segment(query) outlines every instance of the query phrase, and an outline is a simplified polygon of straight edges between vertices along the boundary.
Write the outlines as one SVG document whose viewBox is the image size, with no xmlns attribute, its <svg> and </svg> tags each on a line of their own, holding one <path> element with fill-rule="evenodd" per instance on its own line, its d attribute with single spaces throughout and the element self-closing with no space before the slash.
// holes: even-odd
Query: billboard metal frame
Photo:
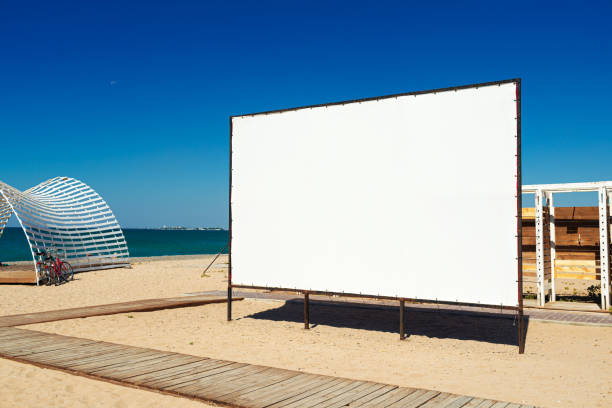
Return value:
<svg viewBox="0 0 612 408">
<path fill-rule="evenodd" d="M 405 301 L 414 302 L 426 302 L 473 306 L 491 308 L 500 308 L 500 306 L 455 302 L 444 302 L 428 299 L 420 299 L 399 297 L 323 291 L 303 290 L 305 289 L 232 284 L 232 156 L 233 118 L 264 115 L 316 108 L 388 99 L 406 96 L 414 96 L 426 94 L 431 94 L 507 84 L 516 83 L 516 155 L 516 189 L 517 211 L 516 215 L 517 263 L 517 307 L 502 306 L 502 309 L 513 310 L 517 312 L 518 345 L 519 353 L 523 355 L 525 336 L 524 327 L 523 304 L 522 249 L 522 197 L 521 164 L 521 78 L 515 78 L 510 79 L 426 90 L 334 102 L 329 103 L 317 104 L 238 115 L 229 116 L 229 232 L 227 306 L 227 321 L 232 320 L 232 288 L 257 289 L 276 291 L 298 292 L 304 295 L 304 321 L 305 329 L 309 329 L 309 294 L 321 295 L 351 297 L 399 301 L 399 329 L 400 339 L 405 339 L 404 320 Z"/>
</svg>

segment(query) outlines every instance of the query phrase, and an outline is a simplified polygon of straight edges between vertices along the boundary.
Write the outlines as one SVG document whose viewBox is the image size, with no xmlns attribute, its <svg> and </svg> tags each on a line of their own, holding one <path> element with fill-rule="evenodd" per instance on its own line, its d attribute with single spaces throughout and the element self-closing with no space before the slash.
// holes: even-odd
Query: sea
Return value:
<svg viewBox="0 0 612 408">
<path fill-rule="evenodd" d="M 227 248 L 223 250 L 227 245 L 229 234 L 228 230 L 171 230 L 149 229 L 123 229 L 129 251 L 131 257 L 145 257 L 175 255 L 216 254 L 220 252 L 227 253 Z M 22 229 L 18 227 L 6 227 L 0 238 L 0 262 L 28 261 L 32 259 L 28 244 Z"/>
</svg>

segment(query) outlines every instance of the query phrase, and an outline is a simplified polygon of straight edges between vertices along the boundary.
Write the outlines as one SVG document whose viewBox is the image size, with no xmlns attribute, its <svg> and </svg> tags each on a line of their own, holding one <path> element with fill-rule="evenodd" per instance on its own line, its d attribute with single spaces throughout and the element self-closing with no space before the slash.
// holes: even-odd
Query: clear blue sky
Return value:
<svg viewBox="0 0 612 408">
<path fill-rule="evenodd" d="M 539 183 L 612 180 L 612 2 L 439 2 L 275 2 L 263 1 L 237 2 L 171 1 L 37 2 L 3 1 L 0 14 L 0 180 L 24 189 L 59 174 L 81 179 L 102 194 L 125 227 L 172 225 L 227 226 L 228 155 L 228 116 L 233 114 L 517 77 L 523 78 L 523 183 Z M 579 196 L 577 204 L 595 203 Z"/>
</svg>

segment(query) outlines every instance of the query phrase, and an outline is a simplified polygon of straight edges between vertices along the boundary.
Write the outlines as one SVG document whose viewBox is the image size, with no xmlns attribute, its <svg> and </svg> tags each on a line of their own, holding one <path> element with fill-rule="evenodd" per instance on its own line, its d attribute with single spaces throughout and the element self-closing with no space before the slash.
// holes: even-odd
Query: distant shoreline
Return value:
<svg viewBox="0 0 612 408">
<path fill-rule="evenodd" d="M 145 230 L 168 231 L 216 231 L 227 232 L 228 229 L 213 227 L 120 227 L 124 230 Z"/>
<path fill-rule="evenodd" d="M 131 263 L 135 262 L 152 261 L 177 260 L 190 259 L 194 259 L 207 257 L 211 257 L 216 255 L 216 253 L 209 253 L 207 254 L 201 254 L 179 255 L 162 255 L 142 257 L 130 257 L 129 259 Z M 11 261 L 3 262 L 3 264 L 8 265 L 13 265 L 28 264 L 32 263 L 32 260 L 22 260 L 20 261 Z M 221 254 L 221 256 L 227 255 L 226 252 L 225 254 Z"/>
</svg>

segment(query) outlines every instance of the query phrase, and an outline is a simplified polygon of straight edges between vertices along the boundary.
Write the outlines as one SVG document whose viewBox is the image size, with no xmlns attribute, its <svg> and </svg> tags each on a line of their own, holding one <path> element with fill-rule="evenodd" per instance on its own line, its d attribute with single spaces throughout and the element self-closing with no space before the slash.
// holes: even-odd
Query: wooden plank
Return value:
<svg viewBox="0 0 612 408">
<path fill-rule="evenodd" d="M 119 345 L 105 345 L 95 341 L 87 342 L 75 343 L 60 350 L 55 351 L 53 354 L 37 355 L 35 358 L 46 361 L 48 359 L 54 360 L 63 358 L 64 357 L 72 357 L 82 355 L 92 356 L 95 351 L 99 350 L 107 352 L 114 349 L 123 348 Z"/>
<path fill-rule="evenodd" d="M 195 367 L 184 371 L 180 370 L 171 375 L 166 376 L 162 375 L 158 378 L 142 382 L 143 385 L 154 388 L 161 388 L 164 386 L 170 386 L 176 382 L 173 382 L 189 376 L 194 379 L 193 375 L 201 373 L 220 367 L 232 364 L 232 362 L 219 360 L 210 359 L 196 364 Z"/>
<path fill-rule="evenodd" d="M 36 284 L 36 274 L 33 268 L 26 270 L 4 270 L 0 271 L 0 283 L 23 283 Z"/>
<path fill-rule="evenodd" d="M 71 362 L 70 358 L 63 362 L 64 367 L 74 370 L 88 370 L 112 364 L 117 360 L 131 356 L 150 355 L 146 350 L 138 349 L 134 350 L 127 347 L 124 347 L 109 351 L 102 359 L 99 355 L 93 357 L 90 359 L 79 359 Z"/>
<path fill-rule="evenodd" d="M 229 370 L 213 376 L 205 377 L 199 381 L 186 384 L 181 387 L 173 389 L 176 391 L 182 393 L 180 394 L 193 395 L 198 394 L 198 390 L 205 390 L 206 393 L 209 393 L 210 389 L 214 387 L 220 388 L 225 391 L 225 395 L 230 392 L 229 387 L 230 382 L 253 373 L 258 373 L 263 371 L 267 368 L 259 366 L 245 365 L 233 370 Z M 262 378 L 260 376 L 256 378 Z"/>
<path fill-rule="evenodd" d="M 315 406 L 328 400 L 338 395 L 340 395 L 364 383 L 359 381 L 344 380 L 336 387 L 332 387 L 313 395 L 295 402 L 286 406 L 293 408 L 303 408 Z M 283 382 L 265 388 L 233 400 L 227 402 L 239 405 L 257 406 L 255 404 L 260 397 L 266 396 L 268 391 L 275 394 L 278 399 L 275 402 L 282 400 L 282 393 L 278 392 L 285 389 L 285 383 Z M 295 393 L 292 393 L 289 397 L 299 394 L 299 392 Z"/>
<path fill-rule="evenodd" d="M 322 404 L 333 402 L 333 400 L 339 397 L 345 397 L 349 393 L 365 384 L 365 382 L 346 379 L 342 379 L 331 387 L 325 389 L 310 395 L 297 401 L 291 403 L 286 407 L 296 408 L 298 407 L 303 408 L 324 405 Z"/>
<path fill-rule="evenodd" d="M 327 390 L 342 383 L 343 380 L 339 378 L 326 377 L 322 379 L 320 384 L 318 385 L 303 391 L 289 398 L 273 403 L 266 408 L 280 408 L 284 407 L 320 392 Z"/>
<path fill-rule="evenodd" d="M 569 272 L 570 273 L 578 273 L 591 274 L 595 274 L 599 268 L 593 267 L 594 266 L 582 265 L 568 265 L 564 266 L 556 266 L 557 270 L 562 272 L 565 273 Z"/>
<path fill-rule="evenodd" d="M 60 341 L 53 339 L 48 342 L 43 343 L 36 345 L 24 346 L 11 350 L 3 350 L 2 353 L 9 356 L 14 357 L 19 357 L 27 359 L 29 355 L 40 354 L 46 353 L 53 352 L 64 349 L 76 343 L 68 340 Z"/>
<path fill-rule="evenodd" d="M 486 400 L 479 398 L 472 398 L 467 404 L 460 408 L 476 408 Z"/>
<path fill-rule="evenodd" d="M 254 398 L 257 400 L 250 405 L 254 408 L 261 408 L 284 401 L 297 395 L 303 394 L 304 391 L 311 390 L 318 387 L 319 385 L 331 382 L 332 379 L 328 377 L 302 373 L 283 383 L 283 387 L 281 388 L 274 386 L 265 388 L 264 395 L 258 397 L 257 393 L 249 395 L 248 398 Z M 331 391 L 331 387 L 326 389 Z"/>
<path fill-rule="evenodd" d="M 419 407 L 426 402 L 440 394 L 441 393 L 437 391 L 433 391 L 421 390 L 425 392 L 419 395 L 414 395 L 417 393 L 412 393 L 403 399 L 394 404 L 387 406 L 390 408 L 414 408 Z"/>
<path fill-rule="evenodd" d="M 124 346 L 112 345 L 106 345 L 102 346 L 98 344 L 94 343 L 92 344 L 82 345 L 77 349 L 72 349 L 66 352 L 56 353 L 46 356 L 35 356 L 36 361 L 48 364 L 53 364 L 63 368 L 66 368 L 80 363 L 97 360 L 107 359 L 109 353 L 119 350 L 125 350 Z"/>
<path fill-rule="evenodd" d="M 591 259 L 557 259 L 555 262 L 555 266 L 559 267 L 564 266 L 585 266 L 594 267 L 600 263 L 599 260 Z"/>
<path fill-rule="evenodd" d="M 494 402 L 496 403 L 492 405 L 491 408 L 504 408 L 508 406 L 510 404 L 506 402 Z"/>
<path fill-rule="evenodd" d="M 138 301 L 125 302 L 119 303 L 58 310 L 35 313 L 30 313 L 6 316 L 0 317 L 0 327 L 7 326 L 13 326 L 24 325 L 70 319 L 106 315 L 131 312 L 144 312 L 181 307 L 189 307 L 198 306 L 215 303 L 223 303 L 227 301 L 227 297 L 202 295 L 200 296 L 186 296 L 173 298 L 159 299 L 149 299 Z M 240 297 L 235 297 L 231 301 L 238 301 L 244 299 Z"/>
<path fill-rule="evenodd" d="M 351 407 L 360 407 L 373 400 L 383 395 L 401 387 L 390 385 L 386 385 L 380 389 L 360 398 L 353 401 L 348 405 Z"/>
<path fill-rule="evenodd" d="M 384 406 L 382 407 L 401 406 L 399 402 L 405 401 L 406 399 L 415 395 L 419 395 L 426 392 L 425 390 L 418 390 L 410 388 L 404 387 L 399 387 L 394 390 L 384 394 L 379 397 L 372 400 L 361 406 L 363 407 L 374 408 Z"/>
<path fill-rule="evenodd" d="M 143 353 L 138 355 L 128 355 L 120 356 L 113 360 L 110 364 L 100 361 L 96 363 L 88 363 L 86 368 L 82 368 L 82 366 L 75 366 L 71 369 L 77 369 L 88 374 L 95 375 L 96 377 L 109 378 L 115 378 L 112 372 L 125 373 L 120 368 L 128 368 L 134 366 L 140 367 L 143 363 L 147 364 L 152 361 L 159 361 L 165 357 L 154 354 L 147 354 Z"/>
<path fill-rule="evenodd" d="M 423 404 L 418 406 L 420 408 L 439 408 L 443 407 L 447 404 L 455 400 L 457 396 L 451 394 L 445 393 L 441 393 L 436 396 Z"/>
<path fill-rule="evenodd" d="M 161 354 L 156 356 L 156 358 L 143 360 L 139 362 L 120 365 L 118 364 L 100 369 L 93 370 L 89 373 L 95 373 L 96 376 L 106 377 L 110 376 L 114 379 L 121 379 L 132 376 L 132 372 L 136 375 L 144 370 L 150 370 L 152 365 L 153 366 L 180 358 L 174 355 L 165 355 Z M 189 362 L 194 361 L 191 358 Z"/>
<path fill-rule="evenodd" d="M 496 402 L 497 401 L 489 400 L 484 400 L 476 407 L 479 408 L 491 408 Z"/>
<path fill-rule="evenodd" d="M 473 400 L 473 397 L 465 396 L 455 396 L 456 398 L 445 405 L 444 404 L 443 408 L 459 408 L 466 407 L 469 402 Z"/>
<path fill-rule="evenodd" d="M 219 379 L 209 377 L 186 389 L 181 389 L 180 393 L 200 398 L 204 400 L 222 403 L 228 399 L 227 395 L 243 392 L 253 387 L 263 387 L 271 381 L 279 381 L 286 377 L 279 373 L 269 375 L 265 374 L 270 370 L 262 370 L 261 367 L 255 368 L 247 366 L 235 370 L 227 372 L 219 376 Z"/>
<path fill-rule="evenodd" d="M 122 373 L 120 378 L 123 380 L 129 380 L 136 377 L 161 371 L 170 368 L 179 367 L 191 363 L 202 361 L 204 360 L 204 358 L 193 356 L 186 356 L 180 355 L 173 358 L 169 358 L 164 362 L 159 362 L 154 365 L 150 367 L 146 366 L 139 369 L 133 369 L 129 372 Z"/>
<path fill-rule="evenodd" d="M 209 369 L 199 373 L 187 376 L 182 376 L 173 380 L 167 381 L 162 383 L 159 388 L 166 390 L 174 390 L 175 388 L 179 388 L 189 384 L 196 383 L 199 381 L 206 381 L 205 378 L 219 374 L 230 370 L 234 370 L 241 367 L 245 366 L 246 364 L 232 362 L 215 368 Z"/>
<path fill-rule="evenodd" d="M 261 373 L 271 368 L 263 366 L 250 366 L 250 369 L 247 368 L 238 374 L 231 375 L 223 382 L 218 382 L 202 387 L 193 387 L 193 389 L 188 391 L 191 395 L 198 395 L 205 400 L 215 401 L 224 395 L 234 392 L 242 390 L 257 384 L 261 381 Z"/>
<path fill-rule="evenodd" d="M 254 401 L 253 398 L 256 395 L 261 395 L 261 390 L 265 396 L 267 391 L 271 393 L 276 391 L 279 384 L 282 386 L 288 386 L 293 382 L 297 380 L 301 380 L 306 377 L 301 377 L 301 373 L 284 370 L 275 369 L 265 372 L 260 381 L 253 385 L 238 391 L 231 392 L 219 398 L 219 401 L 233 405 L 243 405 L 240 401 L 248 400 L 249 401 Z"/>
<path fill-rule="evenodd" d="M 129 378 L 130 382 L 138 385 L 148 383 L 146 382 L 158 381 L 165 378 L 172 377 L 201 366 L 201 364 L 211 360 L 204 358 L 202 360 L 175 367 L 167 368 L 154 372 L 143 374 L 133 377 Z"/>
<path fill-rule="evenodd" d="M 322 404 L 319 405 L 319 407 L 324 408 L 339 408 L 344 407 L 348 405 L 352 402 L 370 394 L 384 387 L 384 384 L 376 383 L 364 383 L 363 385 L 353 389 L 349 395 L 339 396 L 331 399 Z"/>
<path fill-rule="evenodd" d="M 338 378 L 335 378 L 313 387 L 303 392 L 292 395 L 287 398 L 278 401 L 270 406 L 282 406 L 287 408 L 291 408 L 305 406 L 310 406 L 314 400 L 316 402 L 324 398 L 331 393 L 340 391 L 347 388 L 347 386 L 352 385 L 350 380 Z"/>
<path fill-rule="evenodd" d="M 30 332 L 26 330 L 17 329 L 12 327 L 0 327 L 0 339 L 8 339 L 18 337 L 25 337 L 23 336 L 36 337 L 40 336 L 44 337 L 47 333 L 35 332 Z"/>
<path fill-rule="evenodd" d="M 82 366 L 90 364 L 102 364 L 112 359 L 131 355 L 135 355 L 142 352 L 142 349 L 135 350 L 126 346 L 112 347 L 105 345 L 99 345 L 95 344 L 89 351 L 89 353 L 78 353 L 74 356 L 64 355 L 58 360 L 53 363 L 65 368 L 78 370 Z"/>
<path fill-rule="evenodd" d="M 595 280 L 599 281 L 601 275 L 599 270 L 597 270 L 597 271 L 593 273 L 575 272 L 560 272 L 557 277 L 559 279 L 566 279 L 589 280 Z"/>
<path fill-rule="evenodd" d="M 275 396 L 274 399 L 269 398 L 262 401 L 262 405 L 266 406 L 266 408 L 277 407 L 288 407 L 302 402 L 317 395 L 321 395 L 342 387 L 345 382 L 345 380 L 338 378 L 326 376 L 316 376 L 315 380 L 292 387 L 292 392 L 286 395 Z"/>
<path fill-rule="evenodd" d="M 57 342 L 57 339 L 48 337 L 23 337 L 25 338 L 10 339 L 3 341 L 0 345 L 0 349 L 5 350 L 6 352 L 18 350 L 22 350 L 28 347 L 34 347 L 55 342 Z"/>
<path fill-rule="evenodd" d="M 119 367 L 128 364 L 133 364 L 151 359 L 156 359 L 160 357 L 155 351 L 135 351 L 131 353 L 120 355 L 114 358 L 110 358 L 105 361 L 99 361 L 80 364 L 72 366 L 71 369 L 82 371 L 86 373 L 93 373 L 107 367 Z"/>
<path fill-rule="evenodd" d="M 16 344 L 24 340 L 45 339 L 56 338 L 60 337 L 55 335 L 50 334 L 42 333 L 33 334 L 23 330 L 17 330 L 19 331 L 14 331 L 10 333 L 6 333 L 5 336 L 1 338 L 0 346 L 4 346 L 8 344 Z"/>
</svg>

